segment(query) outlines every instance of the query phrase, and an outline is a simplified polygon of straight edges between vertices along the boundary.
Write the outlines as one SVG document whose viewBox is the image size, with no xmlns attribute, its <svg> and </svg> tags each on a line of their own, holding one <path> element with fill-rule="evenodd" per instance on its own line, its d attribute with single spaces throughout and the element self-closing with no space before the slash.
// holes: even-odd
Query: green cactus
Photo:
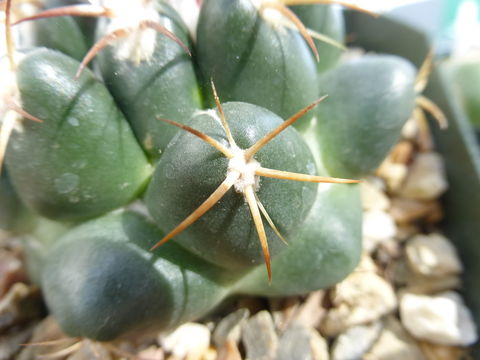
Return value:
<svg viewBox="0 0 480 360">
<path fill-rule="evenodd" d="M 132 2 L 131 8 L 119 8 L 114 1 L 103 6 L 81 5 L 58 11 L 57 7 L 40 14 L 42 34 L 55 33 L 55 39 L 36 36 L 37 47 L 17 56 L 10 45 L 1 71 L 10 76 L 8 99 L 0 108 L 3 123 L 0 150 L 6 146 L 5 169 L 0 186 L 0 226 L 24 235 L 28 262 L 34 281 L 42 287 L 47 305 L 67 334 L 105 341 L 141 331 L 168 329 L 206 314 L 227 297 L 238 294 L 274 296 L 302 294 L 337 283 L 357 265 L 361 250 L 361 207 L 357 180 L 375 170 L 398 138 L 401 126 L 415 109 L 415 68 L 403 59 L 384 55 L 369 56 L 338 66 L 339 48 L 323 44 L 317 47 L 329 63 L 317 65 L 314 42 L 304 27 L 294 28 L 296 11 L 308 27 L 342 41 L 344 30 L 340 13 L 326 5 L 311 5 L 289 9 L 280 3 L 245 0 L 206 0 L 203 4 L 194 43 L 179 15 L 162 0 Z M 64 13 L 96 17 L 96 44 L 88 51 L 89 36 L 79 22 L 46 18 Z M 67 50 L 60 36 L 66 28 L 85 35 L 71 39 Z M 323 25 L 316 24 L 309 14 L 323 14 Z M 29 221 L 17 221 L 19 211 L 28 214 Z"/>
</svg>

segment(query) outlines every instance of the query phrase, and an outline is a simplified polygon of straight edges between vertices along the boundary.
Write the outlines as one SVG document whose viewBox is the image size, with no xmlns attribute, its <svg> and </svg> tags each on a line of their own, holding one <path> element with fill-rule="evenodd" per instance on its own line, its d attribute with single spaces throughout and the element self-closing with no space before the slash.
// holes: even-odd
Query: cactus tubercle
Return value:
<svg viewBox="0 0 480 360">
<path fill-rule="evenodd" d="M 210 137 L 187 126 L 170 121 L 169 123 L 193 134 L 217 149 L 229 159 L 227 173 L 224 180 L 208 198 L 186 218 L 163 238 L 153 246 L 152 251 L 182 232 L 199 219 L 219 201 L 232 187 L 239 193 L 243 195 L 251 213 L 260 242 L 267 271 L 269 282 L 272 278 L 270 253 L 261 214 L 263 214 L 274 231 L 284 241 L 278 230 L 271 220 L 268 214 L 259 201 L 256 192 L 259 183 L 258 178 L 262 176 L 287 180 L 305 181 L 315 183 L 357 183 L 358 180 L 342 179 L 301 174 L 264 168 L 254 159 L 254 155 L 280 133 L 299 119 L 307 112 L 319 104 L 326 96 L 322 97 L 298 112 L 263 137 L 247 149 L 242 149 L 237 146 L 233 137 L 214 86 L 212 81 L 213 93 L 219 115 L 218 119 L 222 125 L 229 143 L 228 149 Z"/>
</svg>

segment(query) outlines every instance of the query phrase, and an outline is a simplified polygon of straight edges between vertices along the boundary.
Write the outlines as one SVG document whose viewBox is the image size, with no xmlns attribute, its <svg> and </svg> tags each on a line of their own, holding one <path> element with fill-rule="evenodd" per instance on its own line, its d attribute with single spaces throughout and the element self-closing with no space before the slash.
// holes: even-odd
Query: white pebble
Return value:
<svg viewBox="0 0 480 360">
<path fill-rule="evenodd" d="M 372 272 L 354 272 L 348 276 L 345 280 L 337 284 L 332 294 L 332 298 L 333 308 L 329 310 L 321 326 L 323 333 L 330 336 L 336 335 L 350 327 L 375 321 L 394 310 L 397 305 L 397 300 L 392 285 L 376 274 Z"/>
<path fill-rule="evenodd" d="M 394 163 L 391 159 L 387 158 L 381 165 L 377 170 L 377 175 L 384 179 L 390 192 L 397 193 L 400 188 L 405 180 L 408 172 L 408 167 L 404 164 L 398 163 Z"/>
<path fill-rule="evenodd" d="M 467 346 L 473 344 L 477 339 L 477 332 L 476 327 L 469 310 L 464 304 L 462 299 L 458 293 L 450 291 L 433 296 L 420 295 L 409 293 L 404 294 L 400 301 L 400 313 L 402 321 L 407 330 L 416 338 L 444 345 L 452 345 Z"/>
<path fill-rule="evenodd" d="M 375 184 L 369 181 L 361 183 L 360 190 L 361 188 L 361 193 L 362 205 L 364 209 L 369 210 L 387 210 L 390 206 L 390 200 L 382 190 Z"/>
<path fill-rule="evenodd" d="M 397 231 L 396 225 L 391 215 L 383 211 L 377 210 L 371 210 L 364 213 L 363 224 L 363 229 L 364 249 L 369 252 L 371 252 L 382 242 L 393 238 Z"/>
<path fill-rule="evenodd" d="M 427 360 L 413 338 L 411 337 L 394 316 L 388 316 L 385 321 L 385 326 L 379 338 L 373 346 L 371 350 L 360 359 L 364 360 Z"/>
<path fill-rule="evenodd" d="M 210 330 L 204 325 L 196 323 L 185 323 L 166 336 L 160 338 L 160 342 L 165 352 L 168 352 L 178 358 L 185 358 L 187 355 L 191 358 L 201 358 L 201 355 L 208 350 L 210 343 Z"/>
<path fill-rule="evenodd" d="M 441 235 L 436 233 L 428 235 L 417 235 L 407 242 L 406 249 L 406 256 L 410 267 L 413 271 L 422 275 L 431 276 L 443 276 L 462 273 L 462 265 L 455 248 L 448 239 Z"/>
<path fill-rule="evenodd" d="M 409 140 L 414 140 L 417 135 L 419 130 L 418 128 L 418 124 L 417 120 L 413 117 L 411 117 L 405 124 L 402 129 L 402 137 Z"/>
<path fill-rule="evenodd" d="M 414 160 L 402 189 L 400 191 L 401 196 L 408 198 L 426 200 L 435 199 L 445 192 L 448 187 L 448 185 L 445 174 L 443 160 L 439 154 L 432 152 L 425 152 L 417 155 Z"/>
<path fill-rule="evenodd" d="M 310 345 L 312 356 L 312 360 L 329 360 L 330 356 L 329 357 L 328 346 L 327 342 L 315 329 L 311 329 L 310 340 Z"/>
<path fill-rule="evenodd" d="M 331 351 L 331 360 L 354 360 L 361 359 L 364 354 L 368 351 L 379 336 L 383 326 L 382 321 L 378 321 L 367 325 L 353 326 L 338 336 L 333 343 Z"/>
</svg>

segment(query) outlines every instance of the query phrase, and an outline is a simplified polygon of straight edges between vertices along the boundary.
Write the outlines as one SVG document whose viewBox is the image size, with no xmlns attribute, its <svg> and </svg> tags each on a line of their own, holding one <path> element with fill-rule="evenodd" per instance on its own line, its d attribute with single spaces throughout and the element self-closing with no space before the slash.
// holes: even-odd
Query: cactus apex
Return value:
<svg viewBox="0 0 480 360">
<path fill-rule="evenodd" d="M 212 89 L 217 107 L 217 111 L 220 116 L 214 115 L 214 119 L 219 120 L 223 127 L 230 146 L 226 150 L 220 143 L 204 134 L 187 126 L 167 120 L 163 120 L 197 136 L 224 154 L 229 160 L 227 171 L 225 179 L 210 196 L 185 219 L 150 249 L 153 250 L 162 245 L 186 229 L 206 213 L 233 187 L 237 193 L 241 193 L 249 207 L 260 242 L 267 271 L 269 283 L 271 283 L 272 278 L 270 253 L 261 214 L 266 218 L 268 223 L 283 242 L 285 241 L 256 195 L 260 183 L 258 177 L 263 176 L 288 180 L 304 181 L 316 183 L 322 182 L 333 183 L 356 183 L 358 180 L 341 179 L 294 173 L 264 168 L 253 157 L 257 152 L 284 130 L 321 102 L 326 96 L 322 97 L 298 112 L 260 139 L 248 149 L 242 149 L 238 147 L 231 133 L 216 90 L 212 80 Z"/>
</svg>

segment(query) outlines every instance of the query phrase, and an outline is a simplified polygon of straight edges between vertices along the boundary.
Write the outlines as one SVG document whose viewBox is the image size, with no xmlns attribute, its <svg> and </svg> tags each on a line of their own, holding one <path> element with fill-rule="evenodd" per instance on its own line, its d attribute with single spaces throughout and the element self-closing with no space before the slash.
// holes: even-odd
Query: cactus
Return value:
<svg viewBox="0 0 480 360">
<path fill-rule="evenodd" d="M 24 235 L 26 252 L 33 278 L 43 290 L 47 305 L 67 334 L 105 341 L 141 331 L 168 329 L 206 314 L 227 297 L 238 294 L 273 296 L 301 294 L 335 284 L 356 266 L 361 252 L 361 208 L 357 180 L 375 170 L 399 136 L 401 126 L 415 110 L 415 68 L 404 59 L 380 54 L 337 65 L 339 48 L 319 43 L 310 36 L 324 30 L 336 41 L 342 41 L 344 28 L 336 8 L 315 4 L 287 7 L 282 3 L 247 0 L 204 0 L 194 43 L 179 15 L 164 1 L 131 1 L 129 5 L 106 1 L 104 5 L 66 4 L 66 8 L 52 8 L 28 19 L 41 18 L 41 34 L 55 33 L 55 39 L 36 36 L 36 48 L 14 53 L 7 16 L 8 55 L 2 61 L 2 79 L 10 79 L 1 103 L 2 129 L 0 147 L 6 148 L 1 187 L 0 219 L 2 227 Z M 91 45 L 78 16 L 96 17 L 95 44 Z M 67 48 L 61 38 L 62 32 L 84 34 L 73 39 Z M 325 25 L 315 23 L 309 14 L 323 14 Z M 7 214 L 19 213 L 29 221 L 17 221 Z M 283 1 L 288 5 L 300 5 L 302 1 Z M 63 2 L 48 2 L 46 9 Z M 54 17 L 67 14 L 78 19 Z M 5 2 L 8 16 L 11 1 Z"/>
</svg>

